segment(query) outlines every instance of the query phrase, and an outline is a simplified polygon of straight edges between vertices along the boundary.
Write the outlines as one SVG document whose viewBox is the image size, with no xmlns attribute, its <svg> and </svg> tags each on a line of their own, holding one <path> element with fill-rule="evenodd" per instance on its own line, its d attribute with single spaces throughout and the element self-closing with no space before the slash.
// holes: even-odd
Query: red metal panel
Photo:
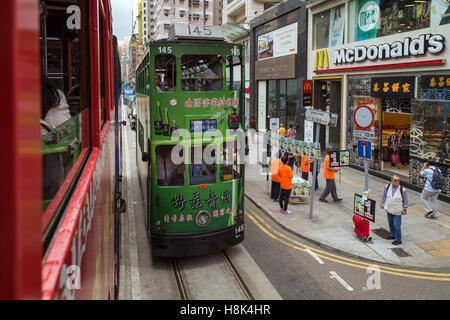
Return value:
<svg viewBox="0 0 450 320">
<path fill-rule="evenodd" d="M 100 108 L 101 104 L 100 85 L 99 44 L 99 1 L 89 1 L 89 28 L 90 50 L 90 63 L 91 73 L 90 71 L 91 79 L 90 85 L 91 101 L 91 113 L 92 147 L 100 148 L 100 114 L 101 110 Z"/>
<path fill-rule="evenodd" d="M 39 299 L 40 295 L 41 236 L 40 229 L 42 180 L 41 175 L 40 134 L 39 126 L 40 110 L 40 81 L 39 58 L 39 15 L 38 2 L 34 0 L 3 1 L 0 13 L 0 41 L 2 45 L 0 52 L 0 67 L 2 74 L 0 81 L 0 94 L 2 98 L 2 131 L 3 151 L 0 160 L 0 201 L 2 208 L 0 215 L 0 299 Z"/>
</svg>

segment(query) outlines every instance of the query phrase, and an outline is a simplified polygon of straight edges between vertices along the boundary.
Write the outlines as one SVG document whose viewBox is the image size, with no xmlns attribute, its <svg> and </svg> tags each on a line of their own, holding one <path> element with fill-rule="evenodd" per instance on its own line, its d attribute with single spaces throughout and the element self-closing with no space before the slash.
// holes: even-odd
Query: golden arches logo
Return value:
<svg viewBox="0 0 450 320">
<path fill-rule="evenodd" d="M 328 54 L 326 49 L 321 49 L 323 50 L 317 50 L 316 53 L 315 58 L 315 62 L 314 69 L 318 69 L 320 65 L 321 68 L 329 68 L 329 63 Z"/>
</svg>

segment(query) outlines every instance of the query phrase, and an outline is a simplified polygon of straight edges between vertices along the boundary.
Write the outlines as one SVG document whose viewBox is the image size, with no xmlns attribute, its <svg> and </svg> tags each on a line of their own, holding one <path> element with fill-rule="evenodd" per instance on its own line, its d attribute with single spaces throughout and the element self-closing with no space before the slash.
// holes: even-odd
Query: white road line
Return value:
<svg viewBox="0 0 450 320">
<path fill-rule="evenodd" d="M 131 282 L 131 296 L 132 300 L 141 300 L 141 286 L 139 266 L 138 255 L 136 231 L 136 226 L 135 213 L 134 206 L 130 205 L 127 208 L 127 215 L 129 222 L 129 228 L 128 232 L 130 244 L 130 260 Z M 127 194 L 130 198 L 132 184 L 130 162 L 129 152 L 128 137 L 128 130 L 123 128 L 124 148 L 123 150 L 126 155 L 126 163 L 127 185 Z"/>
<path fill-rule="evenodd" d="M 312 250 L 308 249 L 306 249 L 306 252 L 312 256 L 319 264 L 324 264 L 324 263 Z"/>
<path fill-rule="evenodd" d="M 336 272 L 332 271 L 330 271 L 331 276 L 329 277 L 332 278 L 333 278 L 337 280 L 349 291 L 353 291 L 353 288 L 346 283 Z"/>
</svg>

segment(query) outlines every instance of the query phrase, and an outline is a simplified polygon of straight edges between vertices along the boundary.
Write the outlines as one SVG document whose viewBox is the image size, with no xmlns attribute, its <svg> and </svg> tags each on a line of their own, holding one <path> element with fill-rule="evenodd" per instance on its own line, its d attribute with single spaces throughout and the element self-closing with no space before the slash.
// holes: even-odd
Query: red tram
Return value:
<svg viewBox="0 0 450 320">
<path fill-rule="evenodd" d="M 0 202 L 3 210 L 0 214 L 0 299 L 114 299 L 117 281 L 118 267 L 117 222 L 116 202 L 119 192 L 115 183 L 118 177 L 117 156 L 118 99 L 120 90 L 119 65 L 117 61 L 117 45 L 113 45 L 110 0 L 15 0 L 3 2 L 0 14 L 0 38 L 2 46 L 0 52 L 2 111 L 2 136 L 4 143 L 0 158 Z"/>
</svg>

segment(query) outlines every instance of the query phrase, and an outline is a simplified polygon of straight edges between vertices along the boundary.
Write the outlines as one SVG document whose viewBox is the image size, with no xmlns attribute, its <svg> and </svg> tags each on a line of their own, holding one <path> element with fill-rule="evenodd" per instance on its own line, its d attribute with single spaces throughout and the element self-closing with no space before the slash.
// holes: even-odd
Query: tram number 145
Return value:
<svg viewBox="0 0 450 320">
<path fill-rule="evenodd" d="M 194 34 L 198 36 L 203 35 L 209 36 L 212 35 L 212 30 L 208 27 L 210 26 L 205 26 L 199 27 L 201 26 L 197 26 L 194 28 L 189 25 L 188 24 L 188 29 L 189 35 L 190 35 Z"/>
<path fill-rule="evenodd" d="M 236 227 L 235 230 L 235 234 L 237 235 L 244 232 L 245 228 L 245 225 L 243 224 L 241 225 Z"/>
</svg>

